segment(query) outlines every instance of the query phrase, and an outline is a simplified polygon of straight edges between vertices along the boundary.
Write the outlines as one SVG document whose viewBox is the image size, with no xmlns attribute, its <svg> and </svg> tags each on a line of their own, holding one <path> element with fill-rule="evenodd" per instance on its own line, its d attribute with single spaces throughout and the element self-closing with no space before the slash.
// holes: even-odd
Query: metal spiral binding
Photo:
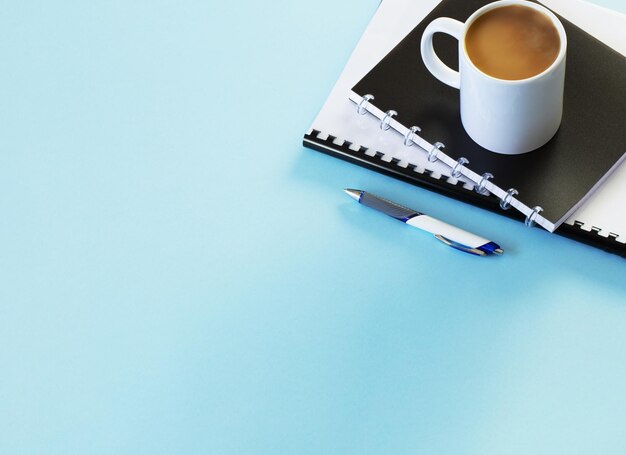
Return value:
<svg viewBox="0 0 626 455">
<path fill-rule="evenodd" d="M 384 117 L 383 118 L 380 123 L 380 128 L 385 131 L 387 131 L 390 127 L 390 122 L 393 116 L 397 115 L 397 112 L 394 110 L 390 110 L 386 112 Z"/>
<path fill-rule="evenodd" d="M 474 187 L 475 191 L 479 194 L 487 194 L 488 191 L 486 189 L 486 182 L 493 177 L 492 173 L 487 172 L 483 174 L 481 179 L 478 184 Z"/>
<path fill-rule="evenodd" d="M 500 202 L 500 208 L 504 210 L 508 210 L 510 207 L 510 202 L 513 197 L 519 194 L 519 193 L 516 189 L 512 188 L 507 191 L 507 193 L 504 197 Z"/>
<path fill-rule="evenodd" d="M 444 144 L 440 142 L 435 142 L 432 147 L 428 154 L 428 160 L 429 162 L 433 162 L 437 161 L 438 157 L 437 156 L 440 149 L 445 148 Z"/>
<path fill-rule="evenodd" d="M 362 99 L 357 106 L 357 113 L 361 115 L 365 115 L 367 113 L 367 109 L 366 105 L 370 102 L 368 101 L 372 100 L 376 98 L 374 96 L 370 94 L 366 94 Z"/>
<path fill-rule="evenodd" d="M 462 173 L 461 169 L 464 165 L 469 163 L 468 159 L 464 157 L 460 157 L 457 161 L 455 165 L 452 169 L 451 174 L 452 177 L 456 178 L 461 177 Z"/>
<path fill-rule="evenodd" d="M 534 208 L 533 206 L 532 212 L 527 216 L 525 220 L 525 224 L 527 227 L 531 227 L 535 225 L 535 220 L 538 214 L 543 211 L 543 208 L 539 206 L 535 206 Z"/>
<path fill-rule="evenodd" d="M 392 127 L 391 119 L 398 114 L 395 110 L 382 111 L 375 106 L 369 107 L 370 101 L 375 99 L 374 95 L 368 94 L 361 97 L 356 94 L 350 94 L 350 100 L 356 103 L 358 115 L 364 115 L 368 112 L 381 121 L 379 126 L 381 130 L 386 131 L 392 128 L 404 137 L 404 146 L 409 147 L 418 144 L 426 151 L 430 141 L 425 140 L 418 134 L 422 131 L 420 127 L 414 125 L 408 129 L 397 121 Z M 442 142 L 435 142 L 427 153 L 428 162 L 433 163 L 440 160 L 450 168 L 451 176 L 457 178 L 466 175 L 469 179 L 474 181 L 474 189 L 478 194 L 485 195 L 495 191 L 499 197 L 503 189 L 493 184 L 493 191 L 487 190 L 488 181 L 493 178 L 493 174 L 484 172 L 476 184 L 475 178 L 478 176 L 464 166 L 470 162 L 467 158 L 461 157 L 455 162 L 450 156 L 445 154 L 440 158 L 438 152 L 446 147 Z M 520 193 L 514 188 L 510 188 L 500 199 L 499 203 L 501 210 L 509 210 L 512 203 L 521 204 L 520 211 L 527 213 L 530 209 L 515 198 Z M 542 218 L 539 214 L 544 210 L 541 206 L 535 206 L 525 220 L 526 226 L 533 226 Z M 376 156 L 383 156 L 382 153 L 377 152 Z M 464 173 L 465 169 L 469 172 Z"/>
<path fill-rule="evenodd" d="M 421 132 L 421 128 L 417 126 L 412 126 L 409 130 L 404 139 L 404 145 L 408 147 L 411 147 L 414 143 L 413 138 L 416 132 Z"/>
</svg>

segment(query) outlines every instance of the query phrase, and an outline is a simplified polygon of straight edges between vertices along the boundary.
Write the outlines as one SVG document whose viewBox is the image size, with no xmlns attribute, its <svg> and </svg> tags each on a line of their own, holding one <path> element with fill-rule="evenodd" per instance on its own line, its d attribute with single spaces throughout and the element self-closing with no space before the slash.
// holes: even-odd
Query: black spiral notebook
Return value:
<svg viewBox="0 0 626 455">
<path fill-rule="evenodd" d="M 626 129 L 621 126 L 626 118 L 626 58 L 560 16 L 568 38 L 563 115 L 561 126 L 554 137 L 544 146 L 534 151 L 519 155 L 505 155 L 489 152 L 478 145 L 467 135 L 461 123 L 458 91 L 438 81 L 426 68 L 419 55 L 421 37 L 427 25 L 438 17 L 451 17 L 464 22 L 474 11 L 491 2 L 487 0 L 444 0 L 377 65 L 353 87 L 353 92 L 361 97 L 369 94 L 375 97 L 369 103 L 383 113 L 393 110 L 398 113 L 393 119 L 408 128 L 417 124 L 422 130 L 421 136 L 430 143 L 440 142 L 445 144 L 445 153 L 455 161 L 464 156 L 469 162 L 466 167 L 480 175 L 488 172 L 494 176 L 490 180 L 505 191 L 513 187 L 517 193 L 516 198 L 528 207 L 539 206 L 543 209 L 541 215 L 557 227 L 571 214 L 586 197 L 624 158 L 626 151 Z M 438 55 L 449 66 L 458 69 L 458 41 L 444 34 L 436 34 L 434 45 Z"/>
<path fill-rule="evenodd" d="M 434 78 L 423 65 L 418 51 L 423 29 L 435 18 L 445 16 L 464 21 L 474 11 L 489 2 L 484 0 L 443 0 L 396 46 L 354 86 L 350 95 L 356 115 L 357 106 L 382 120 L 391 109 L 397 112 L 390 123 L 396 141 L 420 145 L 426 155 L 430 145 L 439 142 L 445 143 L 445 155 L 450 158 L 449 171 L 462 156 L 470 160 L 466 166 L 458 166 L 465 176 L 473 175 L 469 182 L 476 189 L 480 176 L 492 173 L 489 183 L 502 190 L 515 189 L 514 196 L 516 210 L 501 211 L 502 193 L 483 194 L 471 190 L 467 181 L 450 179 L 428 169 L 418 172 L 416 166 L 397 158 L 385 159 L 385 151 L 377 151 L 362 145 L 356 148 L 349 138 L 339 139 L 330 132 L 323 132 L 313 129 L 305 136 L 304 145 L 337 156 L 457 198 L 516 218 L 527 219 L 534 206 L 542 207 L 541 215 L 556 226 L 560 225 L 593 190 L 618 166 L 626 151 L 626 129 L 621 126 L 626 118 L 626 58 L 560 16 L 568 37 L 568 47 L 563 122 L 555 137 L 540 150 L 517 156 L 498 155 L 484 150 L 469 138 L 461 125 L 459 111 L 459 93 Z M 582 223 L 561 225 L 556 232 L 625 256 L 626 249 L 621 232 L 598 235 L 602 228 L 581 229 Z M 454 68 L 458 67 L 457 41 L 445 35 L 435 35 L 435 49 L 444 62 Z M 408 129 L 416 124 L 423 130 L 414 136 Z M 370 128 L 378 128 L 378 123 L 372 122 Z"/>
</svg>

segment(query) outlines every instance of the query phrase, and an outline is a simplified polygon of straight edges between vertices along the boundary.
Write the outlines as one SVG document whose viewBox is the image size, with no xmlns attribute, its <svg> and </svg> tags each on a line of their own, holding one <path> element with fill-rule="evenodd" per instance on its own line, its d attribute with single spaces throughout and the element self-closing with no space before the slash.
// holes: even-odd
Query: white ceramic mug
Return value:
<svg viewBox="0 0 626 455">
<path fill-rule="evenodd" d="M 537 4 L 521 0 L 502 0 L 488 4 L 474 12 L 465 23 L 446 17 L 436 19 L 427 26 L 421 39 L 421 54 L 425 65 L 434 76 L 445 84 L 460 90 L 461 120 L 468 135 L 478 144 L 491 151 L 504 154 L 521 154 L 541 147 L 554 136 L 561 123 L 567 40 L 564 28 L 556 16 L 549 10 Z M 515 80 L 503 80 L 485 74 L 472 63 L 467 53 L 465 43 L 466 32 L 476 19 L 489 10 L 507 5 L 521 5 L 538 10 L 552 20 L 560 36 L 560 50 L 554 62 L 544 71 L 527 79 Z M 459 72 L 454 71 L 443 63 L 435 53 L 432 42 L 433 35 L 439 32 L 446 33 L 459 40 Z"/>
</svg>

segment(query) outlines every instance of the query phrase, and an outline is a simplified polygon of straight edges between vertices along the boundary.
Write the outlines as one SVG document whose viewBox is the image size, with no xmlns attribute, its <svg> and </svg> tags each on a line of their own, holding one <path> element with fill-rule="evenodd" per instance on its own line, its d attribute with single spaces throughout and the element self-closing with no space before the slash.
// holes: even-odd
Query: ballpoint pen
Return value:
<svg viewBox="0 0 626 455">
<path fill-rule="evenodd" d="M 424 214 L 379 197 L 361 190 L 345 189 L 346 193 L 361 204 L 379 211 L 398 220 L 417 228 L 433 234 L 439 240 L 451 247 L 473 255 L 485 256 L 495 254 L 500 256 L 503 252 L 499 245 L 489 240 L 448 224 Z"/>
</svg>

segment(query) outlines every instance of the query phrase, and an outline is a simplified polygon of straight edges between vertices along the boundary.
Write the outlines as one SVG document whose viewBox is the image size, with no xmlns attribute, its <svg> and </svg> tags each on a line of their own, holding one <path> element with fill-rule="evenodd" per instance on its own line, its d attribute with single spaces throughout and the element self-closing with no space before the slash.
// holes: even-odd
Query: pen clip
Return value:
<svg viewBox="0 0 626 455">
<path fill-rule="evenodd" d="M 456 242 L 445 237 L 439 234 L 435 234 L 435 238 L 436 238 L 445 244 L 451 247 L 464 252 L 475 255 L 482 256 L 486 256 L 486 253 L 478 249 L 469 247 L 469 246 Z"/>
</svg>

